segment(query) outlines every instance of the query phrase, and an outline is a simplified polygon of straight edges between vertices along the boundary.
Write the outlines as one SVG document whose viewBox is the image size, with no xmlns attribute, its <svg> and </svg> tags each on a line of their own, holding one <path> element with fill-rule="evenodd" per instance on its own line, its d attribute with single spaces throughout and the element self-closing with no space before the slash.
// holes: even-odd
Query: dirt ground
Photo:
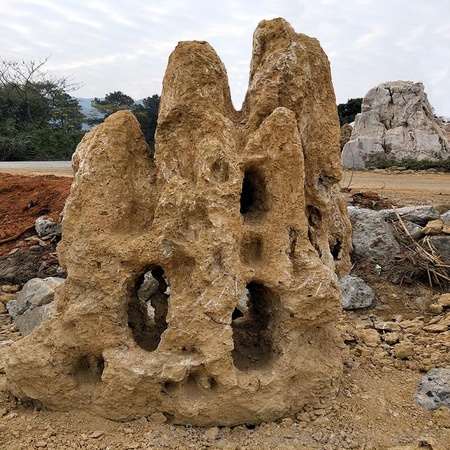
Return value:
<svg viewBox="0 0 450 450">
<path fill-rule="evenodd" d="M 443 292 L 414 280 L 405 284 L 393 284 L 385 273 L 380 273 L 374 265 L 355 265 L 354 274 L 362 276 L 375 292 L 377 300 L 370 309 L 343 313 L 339 320 L 338 328 L 345 343 L 344 376 L 336 396 L 316 409 L 308 408 L 294 417 L 288 417 L 275 423 L 247 426 L 204 429 L 167 423 L 159 415 L 125 423 L 118 423 L 75 411 L 55 412 L 24 405 L 9 395 L 5 386 L 4 366 L 8 347 L 20 337 L 2 305 L 17 295 L 13 286 L 3 284 L 0 294 L 0 449 L 110 449 L 236 449 L 416 449 L 420 448 L 442 450 L 450 448 L 450 413 L 449 409 L 429 411 L 415 405 L 413 401 L 419 379 L 431 368 L 450 366 L 450 311 L 436 311 L 430 307 Z M 7 241 L 0 245 L 0 254 L 8 253 L 12 248 L 30 245 L 25 239 L 38 215 L 45 214 L 58 219 L 70 187 L 70 178 L 0 174 L 0 240 Z M 342 184 L 349 198 L 365 191 L 375 191 L 382 203 L 398 205 L 432 204 L 444 211 L 450 208 L 450 175 L 424 173 L 420 174 L 356 172 L 346 172 Z M 407 344 L 409 352 L 397 352 L 396 338 Z"/>
</svg>

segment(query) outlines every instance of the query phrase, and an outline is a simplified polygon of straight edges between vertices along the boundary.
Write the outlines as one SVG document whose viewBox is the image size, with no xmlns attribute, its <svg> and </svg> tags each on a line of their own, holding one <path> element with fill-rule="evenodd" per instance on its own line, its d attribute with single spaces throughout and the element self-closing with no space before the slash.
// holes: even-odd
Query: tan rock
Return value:
<svg viewBox="0 0 450 450">
<path fill-rule="evenodd" d="M 350 124 L 346 123 L 341 127 L 340 132 L 340 146 L 341 150 L 342 150 L 346 143 L 350 140 L 353 128 Z"/>
<path fill-rule="evenodd" d="M 381 337 L 383 341 L 390 345 L 394 345 L 395 344 L 399 341 L 400 337 L 399 333 L 395 332 L 389 332 L 381 335 Z"/>
<path fill-rule="evenodd" d="M 380 344 L 381 340 L 380 334 L 375 330 L 373 329 L 364 329 L 359 332 L 359 336 L 362 341 L 369 347 L 374 348 L 378 346 Z"/>
<path fill-rule="evenodd" d="M 0 293 L 0 303 L 6 305 L 9 301 L 17 299 L 17 294 L 15 293 Z"/>
<path fill-rule="evenodd" d="M 440 305 L 444 307 L 450 307 L 450 293 L 445 293 L 440 296 L 437 302 Z"/>
<path fill-rule="evenodd" d="M 350 225 L 338 185 L 341 175 L 338 120 L 328 61 L 317 40 L 296 33 L 285 20 L 262 21 L 255 32 L 249 89 L 241 112 L 232 107 L 225 67 L 207 42 L 181 42 L 171 55 L 163 83 L 154 162 L 133 113 L 124 111 L 114 114 L 84 137 L 73 158 L 75 177 L 64 212 L 63 238 L 59 247 L 60 263 L 67 269 L 68 277 L 55 294 L 56 314 L 11 349 L 7 371 L 9 389 L 21 399 L 37 399 L 52 409 L 81 409 L 113 419 L 128 419 L 160 412 L 177 423 L 211 426 L 261 422 L 289 416 L 335 391 L 342 372 L 341 341 L 335 326 L 342 309 L 337 273 L 349 272 Z"/>
<path fill-rule="evenodd" d="M 13 293 L 17 292 L 20 288 L 20 286 L 16 285 L 2 285 L 0 289 L 2 293 Z"/>
<path fill-rule="evenodd" d="M 414 349 L 414 345 L 409 341 L 405 340 L 397 344 L 393 347 L 394 354 L 396 358 L 401 359 L 406 359 L 414 355 L 415 353 Z"/>
<path fill-rule="evenodd" d="M 449 326 L 445 323 L 435 323 L 437 324 L 425 325 L 423 328 L 423 330 L 428 332 L 435 333 L 439 333 L 447 331 L 449 328 Z"/>
<path fill-rule="evenodd" d="M 443 310 L 443 306 L 439 304 L 435 303 L 431 303 L 428 308 L 431 313 L 436 314 L 441 314 Z"/>
<path fill-rule="evenodd" d="M 448 407 L 442 406 L 441 407 L 434 411 L 433 413 L 433 417 L 436 422 L 438 426 L 448 428 L 450 428 L 450 410 Z"/>
<path fill-rule="evenodd" d="M 437 235 L 441 233 L 444 225 L 441 219 L 436 219 L 428 222 L 425 227 L 422 228 L 421 233 L 425 235 Z"/>
</svg>

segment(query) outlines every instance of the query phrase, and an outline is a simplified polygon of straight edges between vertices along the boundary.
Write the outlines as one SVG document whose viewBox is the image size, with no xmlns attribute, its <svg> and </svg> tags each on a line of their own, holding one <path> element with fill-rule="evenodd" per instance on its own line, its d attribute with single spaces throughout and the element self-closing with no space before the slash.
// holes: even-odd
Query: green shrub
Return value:
<svg viewBox="0 0 450 450">
<path fill-rule="evenodd" d="M 420 161 L 409 158 L 399 160 L 387 159 L 380 159 L 372 162 L 367 166 L 370 166 L 381 169 L 385 169 L 394 166 L 399 166 L 403 167 L 408 170 L 421 170 L 434 169 L 441 172 L 450 172 L 450 158 L 435 161 L 429 160 L 420 160 Z"/>
</svg>

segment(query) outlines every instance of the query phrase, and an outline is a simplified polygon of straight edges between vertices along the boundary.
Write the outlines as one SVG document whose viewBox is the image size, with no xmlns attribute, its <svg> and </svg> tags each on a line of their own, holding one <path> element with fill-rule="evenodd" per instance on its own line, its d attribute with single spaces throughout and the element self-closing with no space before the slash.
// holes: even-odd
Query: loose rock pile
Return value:
<svg viewBox="0 0 450 450">
<path fill-rule="evenodd" d="M 417 275 L 428 276 L 430 282 L 438 285 L 450 281 L 450 210 L 442 214 L 432 206 L 416 206 L 381 210 L 377 211 L 370 209 L 351 206 L 348 208 L 352 225 L 353 235 L 352 239 L 354 256 L 356 259 L 373 261 L 379 265 L 380 270 L 391 265 L 400 265 L 404 274 Z M 398 274 L 398 280 L 392 279 L 392 281 L 402 282 Z"/>
<path fill-rule="evenodd" d="M 448 356 L 450 349 L 450 306 L 445 308 L 445 312 L 430 318 L 424 315 L 418 315 L 411 319 L 398 315 L 387 320 L 381 319 L 375 314 L 368 315 L 349 313 L 343 319 L 339 326 L 340 330 L 345 342 L 350 348 L 350 355 L 369 358 L 371 363 L 381 367 L 393 365 L 398 368 L 405 368 L 425 372 L 434 368 L 447 366 L 449 362 Z M 435 302 L 435 305 L 448 303 L 449 294 L 445 294 Z"/>
</svg>

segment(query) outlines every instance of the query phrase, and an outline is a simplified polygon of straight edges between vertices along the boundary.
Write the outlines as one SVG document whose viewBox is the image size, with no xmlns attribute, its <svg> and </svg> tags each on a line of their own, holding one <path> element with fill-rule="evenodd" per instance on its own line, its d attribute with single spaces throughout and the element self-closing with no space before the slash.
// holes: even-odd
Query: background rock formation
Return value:
<svg viewBox="0 0 450 450">
<path fill-rule="evenodd" d="M 443 130 L 435 117 L 431 106 L 424 91 L 424 84 L 408 81 L 397 81 L 383 83 L 370 90 L 364 98 L 361 113 L 357 115 L 350 141 L 344 147 L 342 153 L 342 161 L 344 168 L 362 169 L 380 160 L 388 160 L 400 161 L 405 158 L 419 160 L 437 160 L 450 157 L 450 144 L 444 134 Z"/>
<path fill-rule="evenodd" d="M 285 20 L 262 21 L 255 32 L 249 89 L 241 112 L 232 107 L 225 67 L 207 42 L 181 42 L 171 55 L 163 84 L 154 163 L 134 115 L 128 112 L 115 113 L 83 139 L 74 156 L 75 179 L 64 212 L 63 239 L 58 250 L 69 277 L 55 290 L 56 315 L 13 347 L 7 369 L 9 388 L 21 399 L 36 399 L 53 409 L 79 408 L 114 419 L 127 419 L 161 412 L 176 423 L 232 425 L 272 420 L 297 411 L 333 393 L 341 374 L 340 340 L 334 325 L 342 307 L 336 272 L 343 274 L 349 270 L 350 226 L 337 184 L 340 178 L 339 127 L 328 61 L 317 40 L 296 33 Z"/>
</svg>

